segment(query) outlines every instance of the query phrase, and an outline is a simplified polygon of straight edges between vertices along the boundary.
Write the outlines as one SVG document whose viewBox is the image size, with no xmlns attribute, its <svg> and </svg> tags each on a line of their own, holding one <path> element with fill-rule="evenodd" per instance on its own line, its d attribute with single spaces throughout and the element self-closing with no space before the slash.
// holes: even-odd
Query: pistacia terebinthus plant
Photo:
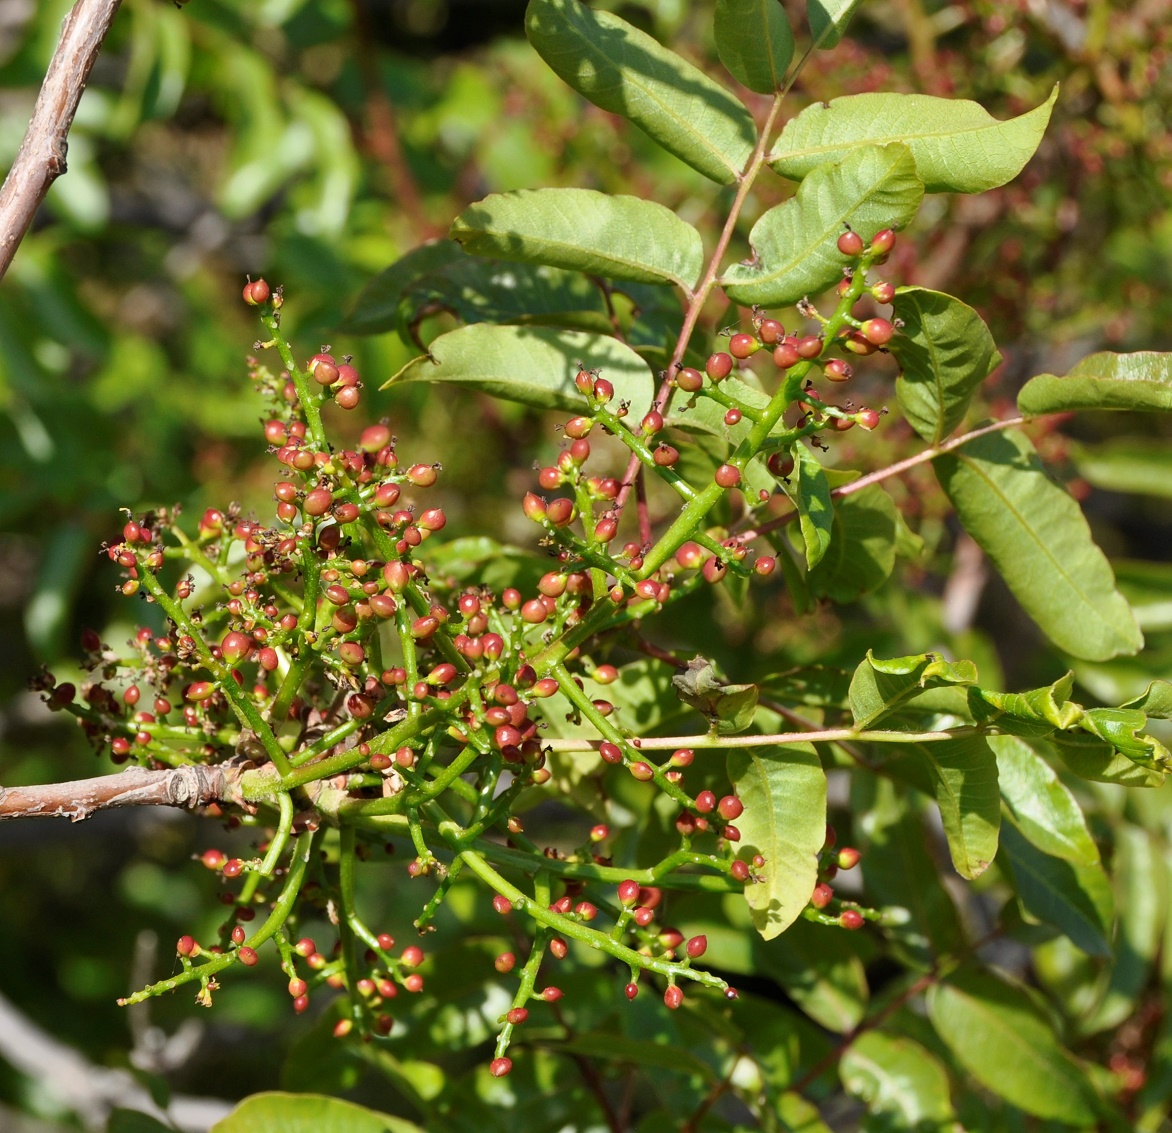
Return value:
<svg viewBox="0 0 1172 1133">
<path fill-rule="evenodd" d="M 492 1076 L 511 1071 L 528 1031 L 578 1057 L 596 1054 L 563 1015 L 563 973 L 580 989 L 586 971 L 620 1000 L 659 998 L 670 1012 L 688 1008 L 714 1049 L 695 1074 L 713 1070 L 689 1128 L 718 1120 L 722 1094 L 768 1129 L 810 1120 L 808 1090 L 825 1094 L 828 1073 L 896 1128 L 950 1128 L 958 1109 L 987 1089 L 1026 1115 L 1083 1125 L 1120 1120 L 1125 1099 L 1109 1079 L 1085 1074 L 1018 985 L 985 968 L 978 947 L 993 936 L 1061 936 L 1110 965 L 1115 924 L 1109 884 L 1080 802 L 1079 781 L 1153 788 L 1163 780 L 1169 754 L 1148 726 L 1172 714 L 1172 685 L 1158 680 L 1122 708 L 1075 701 L 1071 674 L 1046 687 L 1008 694 L 983 685 L 972 661 L 929 651 L 890 659 L 860 647 L 853 669 L 779 664 L 750 682 L 731 683 L 705 658 L 673 653 L 679 611 L 712 587 L 735 591 L 739 601 L 784 590 L 793 616 L 877 590 L 918 544 L 885 485 L 929 464 L 957 517 L 1052 644 L 1071 658 L 1104 661 L 1142 648 L 1142 633 L 1074 499 L 1047 474 L 1026 433 L 1031 419 L 1082 409 L 1172 408 L 1172 370 L 1165 355 L 1092 355 L 1067 375 L 1028 381 L 1015 416 L 968 425 L 970 403 L 1000 360 L 978 312 L 884 268 L 927 193 L 978 193 L 1020 172 L 1041 138 L 1054 99 L 1010 121 L 996 121 L 976 105 L 917 95 L 855 95 L 812 106 L 783 123 L 780 109 L 796 69 L 793 36 L 782 7 L 766 0 L 719 0 L 714 39 L 734 84 L 723 84 L 614 15 L 572 0 L 530 0 L 526 27 L 533 47 L 578 92 L 713 181 L 725 222 L 710 247 L 684 219 L 648 198 L 544 187 L 488 196 L 458 216 L 450 239 L 421 247 L 394 265 L 357 300 L 351 332 L 417 339 L 422 311 L 445 308 L 464 325 L 436 336 L 390 383 L 456 383 L 537 408 L 560 410 L 563 448 L 519 501 L 546 565 L 489 540 L 447 540 L 445 512 L 428 497 L 443 471 L 386 420 L 353 429 L 344 414 L 363 411 L 362 374 L 329 350 L 299 354 L 286 334 L 282 288 L 257 279 L 244 287 L 264 329 L 249 371 L 266 409 L 275 514 L 254 519 L 230 504 L 198 521 L 163 511 L 133 516 L 109 550 L 124 593 L 161 610 L 163 632 L 142 630 L 126 649 L 86 643 L 92 680 L 79 690 L 47 679 L 45 698 L 73 716 L 122 774 L 72 786 L 56 810 L 83 817 L 91 808 L 129 803 L 184 803 L 246 824 L 257 834 L 250 856 L 208 850 L 201 864 L 221 875 L 228 914 L 217 936 L 178 940 L 177 973 L 128 997 L 133 1003 L 187 986 L 208 1005 L 220 983 L 272 957 L 298 1012 L 335 997 L 334 1034 L 394 1043 L 403 993 L 422 993 L 428 944 L 392 939 L 355 902 L 362 859 L 392 844 L 396 886 L 425 934 L 453 894 L 473 881 L 508 927 L 496 959 L 468 954 L 507 990 L 493 1042 L 480 1046 Z M 834 455 L 843 431 L 909 424 L 907 456 L 848 472 Z M 1011 898 L 991 922 L 964 921 L 941 878 L 989 876 Z M 584 819 L 581 845 L 551 847 L 529 839 L 524 818 L 555 799 Z M 862 880 L 847 887 L 835 880 L 861 860 L 827 825 L 827 771 L 850 782 L 852 840 L 863 846 Z M 777 175 L 795 184 L 793 196 L 758 216 L 737 263 L 733 248 L 756 185 Z M 828 49 L 840 40 L 855 3 L 810 3 L 812 46 Z M 890 968 L 885 1004 L 867 1011 L 862 962 Z M 949 863 L 934 859 L 923 800 L 935 800 Z M 632 1034 L 610 1055 L 638 1064 L 647 1054 Z M 9 791 L 4 808 L 29 813 L 36 791 Z M 742 312 L 731 328 L 712 313 L 719 295 Z M 789 994 L 792 1007 L 769 1004 L 766 976 Z M 729 978 L 750 978 L 760 995 L 738 996 Z M 308 939 L 306 919 L 329 924 L 329 938 Z"/>
</svg>

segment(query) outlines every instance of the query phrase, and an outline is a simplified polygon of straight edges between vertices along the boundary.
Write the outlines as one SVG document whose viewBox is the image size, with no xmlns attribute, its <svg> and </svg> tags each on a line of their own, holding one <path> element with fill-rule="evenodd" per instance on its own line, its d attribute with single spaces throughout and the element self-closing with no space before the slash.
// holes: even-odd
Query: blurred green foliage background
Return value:
<svg viewBox="0 0 1172 1133">
<path fill-rule="evenodd" d="M 0 783 L 35 782 L 96 773 L 95 761 L 72 729 L 45 713 L 25 683 L 41 662 L 72 678 L 82 625 L 118 644 L 148 611 L 119 598 L 99 545 L 121 527 L 118 508 L 181 503 L 192 518 L 214 503 L 267 509 L 271 488 L 244 359 L 257 327 L 238 295 L 247 273 L 285 286 L 287 324 L 306 355 L 325 343 L 354 356 L 366 383 L 363 421 L 387 414 L 406 451 L 444 464 L 443 503 L 457 530 L 529 540 L 516 500 L 530 483 L 532 462 L 557 452 L 550 425 L 531 412 L 449 391 L 376 388 L 419 350 L 398 335 L 346 333 L 346 316 L 370 278 L 424 240 L 440 237 L 462 206 L 490 192 L 543 185 L 585 186 L 654 197 L 711 235 L 723 201 L 709 184 L 619 120 L 581 102 L 533 54 L 522 36 L 519 0 L 193 0 L 180 10 L 163 0 L 125 0 L 93 74 L 70 138 L 69 173 L 55 184 L 0 290 Z M 1063 90 L 1040 154 L 1015 183 L 975 199 L 931 198 L 888 269 L 891 279 L 952 290 L 984 314 L 1008 360 L 990 387 L 994 409 L 1039 369 L 1059 372 L 1091 349 L 1172 349 L 1172 29 L 1164 4 L 1123 1 L 878 0 L 864 5 L 843 48 L 812 60 L 790 96 L 790 110 L 842 94 L 886 88 L 974 98 L 1000 118 L 1037 106 L 1057 81 Z M 168 957 L 172 938 L 215 913 L 214 884 L 185 863 L 217 833 L 181 816 L 104 815 L 79 828 L 25 823 L 0 828 L 0 989 L 40 1024 L 102 1064 L 124 1064 L 133 1036 L 113 999 L 129 987 L 132 957 L 156 932 Z M 1043 438 L 1043 450 L 1074 484 L 1142 617 L 1152 648 L 1141 661 L 1079 668 L 1084 688 L 1116 703 L 1153 676 L 1172 677 L 1172 461 L 1167 424 L 1116 417 Z M 764 619 L 726 604 L 700 618 L 706 647 L 735 671 L 835 658 L 865 644 L 899 654 L 963 636 L 969 654 L 1018 683 L 1056 670 L 1004 590 L 988 586 L 972 628 L 944 625 L 936 598 L 946 581 L 909 572 L 847 616 L 827 611 L 796 622 L 780 597 Z M 230 1097 L 279 1083 L 290 1030 L 284 993 L 270 974 L 224 995 L 198 1053 L 172 1080 L 190 1092 Z M 68 3 L 9 0 L 0 16 L 0 163 L 14 156 Z M 709 6 L 674 0 L 635 0 L 610 6 L 704 66 L 713 66 Z M 0 1062 L 0 1101 L 52 1115 L 54 1098 Z M 910 520 L 932 543 L 949 543 L 925 480 L 905 497 Z M 739 254 L 751 223 L 784 189 L 766 178 L 741 219 Z M 191 1013 L 187 1000 L 155 1004 L 152 1019 L 169 1031 Z M 866 456 L 872 463 L 900 454 L 897 429 Z M 451 322 L 441 311 L 420 322 L 424 340 Z"/>
</svg>

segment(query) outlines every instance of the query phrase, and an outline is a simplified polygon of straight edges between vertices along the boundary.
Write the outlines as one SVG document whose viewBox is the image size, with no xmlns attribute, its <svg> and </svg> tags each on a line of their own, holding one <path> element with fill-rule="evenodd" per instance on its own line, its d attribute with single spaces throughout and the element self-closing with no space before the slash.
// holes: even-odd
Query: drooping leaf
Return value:
<svg viewBox="0 0 1172 1133">
<path fill-rule="evenodd" d="M 926 968 L 939 956 L 953 953 L 964 945 L 964 936 L 954 903 L 941 882 L 938 868 L 928 849 L 927 834 L 921 813 L 914 803 L 920 797 L 913 792 L 899 791 L 891 781 L 874 776 L 852 782 L 852 807 L 865 840 L 863 846 L 866 889 L 869 899 L 884 908 L 906 908 L 908 919 L 885 926 L 904 954 L 910 955 L 914 962 Z"/>
<path fill-rule="evenodd" d="M 1035 919 L 1060 931 L 1085 953 L 1100 957 L 1109 957 L 1113 910 L 1110 883 L 1100 863 L 1079 864 L 1048 855 L 1037 848 L 1009 821 L 1002 825 L 1000 845 L 1004 858 L 998 861 L 1008 864 L 1014 887 L 1026 912 Z"/>
<path fill-rule="evenodd" d="M 1000 797 L 998 789 L 996 759 L 984 736 L 971 733 L 940 741 L 908 744 L 908 748 L 926 764 L 931 773 L 934 792 L 954 867 L 961 876 L 971 880 L 985 871 L 996 854 L 1000 821 Z"/>
<path fill-rule="evenodd" d="M 1147 718 L 1172 719 L 1172 682 L 1160 679 L 1152 681 L 1140 696 L 1124 704 L 1121 708 L 1142 711 Z"/>
<path fill-rule="evenodd" d="M 839 281 L 848 260 L 836 247 L 845 225 L 869 236 L 885 228 L 901 228 L 913 218 L 924 195 L 910 151 L 905 146 L 894 144 L 881 147 L 868 146 L 855 149 L 839 163 L 819 166 L 802 182 L 795 197 L 767 211 L 755 224 L 749 235 L 754 254 L 753 262 L 728 267 L 719 281 L 731 300 L 742 305 L 758 305 L 771 308 L 792 304 L 806 296 L 819 294 Z"/>
<path fill-rule="evenodd" d="M 869 994 L 863 962 L 849 939 L 842 934 L 799 918 L 784 933 L 767 941 L 756 941 L 753 952 L 754 970 L 776 981 L 810 1018 L 833 1033 L 844 1033 L 857 1026 L 866 1012 Z"/>
<path fill-rule="evenodd" d="M 1093 708 L 1085 711 L 1079 722 L 1080 726 L 1092 734 L 1109 743 L 1116 750 L 1139 765 L 1158 771 L 1166 771 L 1172 768 L 1169 752 L 1159 740 L 1143 731 L 1147 725 L 1147 718 L 1144 712 L 1130 708 Z"/>
<path fill-rule="evenodd" d="M 1111 783 L 1133 787 L 1157 787 L 1163 784 L 1165 777 L 1163 773 L 1140 766 L 1112 748 L 1109 744 L 1081 731 L 1052 733 L 1048 742 L 1071 770 L 1080 777 L 1092 781 Z"/>
<path fill-rule="evenodd" d="M 1094 1103 L 1084 1073 L 1059 1044 L 1051 1028 L 1031 1004 L 1027 996 L 988 973 L 971 969 L 961 969 L 928 991 L 928 1011 L 934 1027 L 958 1061 L 982 1086 L 1030 1114 L 1078 1125 L 1091 1124 L 1095 1115 Z"/>
<path fill-rule="evenodd" d="M 897 397 L 904 415 L 920 436 L 931 444 L 939 444 L 962 422 L 973 393 L 1002 360 L 989 330 L 975 310 L 951 296 L 924 288 L 908 287 L 897 289 L 893 313 L 905 324 L 901 333 L 892 340 L 891 347 L 902 370 L 896 384 Z"/>
<path fill-rule="evenodd" d="M 553 266 L 609 278 L 647 283 L 676 283 L 688 290 L 696 284 L 703 266 L 703 247 L 699 233 L 669 209 L 653 201 L 577 188 L 546 188 L 493 194 L 467 208 L 452 224 L 450 235 L 465 251 L 477 255 Z"/>
<path fill-rule="evenodd" d="M 526 13 L 526 31 L 533 48 L 566 83 L 600 108 L 630 119 L 660 145 L 720 185 L 733 183 L 745 167 L 756 142 L 756 130 L 750 113 L 729 92 L 685 60 L 621 18 L 573 0 L 530 0 Z"/>
<path fill-rule="evenodd" d="M 1075 410 L 1111 409 L 1124 410 L 1172 410 L 1172 354 L 1153 352 L 1122 354 L 1104 352 L 1087 356 L 1064 376 L 1038 375 L 1028 381 L 1018 395 L 1018 410 L 1028 415 Z"/>
<path fill-rule="evenodd" d="M 1113 557 L 1112 564 L 1120 591 L 1129 602 L 1139 624 L 1145 633 L 1172 630 L 1172 564 Z"/>
<path fill-rule="evenodd" d="M 212 1126 L 210 1133 L 422 1133 L 421 1127 L 410 1121 L 374 1111 L 347 1101 L 320 1095 L 268 1092 L 254 1095 L 244 1100 L 227 1116 Z"/>
<path fill-rule="evenodd" d="M 412 360 L 381 388 L 403 382 L 422 381 L 455 383 L 537 408 L 576 411 L 583 406 L 582 396 L 574 386 L 574 375 L 583 367 L 597 370 L 615 386 L 615 402 L 628 401 L 634 420 L 647 412 L 653 396 L 654 378 L 644 361 L 626 345 L 611 337 L 542 327 L 498 326 L 483 323 L 469 325 L 440 336 L 430 344 L 428 356 Z"/>
<path fill-rule="evenodd" d="M 998 432 L 982 436 L 932 461 L 935 471 L 966 529 L 985 551 L 1029 615 L 1060 649 L 1085 660 L 1101 660 L 1138 651 L 1144 639 L 1124 598 L 1117 592 L 1109 563 L 1092 538 L 1086 521 L 1075 500 L 1047 475 L 1029 441 L 1020 433 Z"/>
<path fill-rule="evenodd" d="M 839 1065 L 839 1072 L 845 1090 L 865 1102 L 869 1114 L 888 1119 L 897 1128 L 911 1129 L 943 1127 L 953 1115 L 947 1074 L 943 1066 L 926 1049 L 910 1039 L 894 1036 L 873 1030 L 862 1035 L 848 1047 Z"/>
<path fill-rule="evenodd" d="M 839 45 L 851 18 L 862 0 L 808 0 L 807 11 L 814 46 L 819 49 L 827 50 Z"/>
<path fill-rule="evenodd" d="M 759 690 L 755 684 L 734 684 L 721 681 L 717 676 L 713 664 L 700 657 L 691 659 L 684 671 L 673 676 L 671 680 L 678 697 L 704 715 L 720 734 L 733 734 L 743 731 L 751 725 L 759 696 Z"/>
<path fill-rule="evenodd" d="M 347 332 L 355 334 L 376 334 L 398 329 L 402 299 L 408 288 L 420 278 L 464 257 L 458 246 L 447 240 L 438 240 L 423 244 L 407 253 L 370 280 L 357 297 L 342 327 Z"/>
<path fill-rule="evenodd" d="M 746 885 L 745 894 L 756 929 L 767 941 L 786 931 L 807 904 L 817 880 L 817 855 L 825 840 L 826 804 L 826 779 L 819 758 L 811 745 L 801 744 L 774 750 L 758 747 L 732 751 L 728 758 L 728 774 L 745 809 L 736 823 L 741 834 L 740 852 L 750 855 L 761 854 L 766 864 L 757 872 L 761 879 Z"/>
<path fill-rule="evenodd" d="M 784 86 L 785 74 L 794 53 L 794 37 L 786 14 L 778 0 L 717 0 L 714 22 L 715 41 L 719 57 L 730 74 L 749 89 L 761 93 L 770 94 Z"/>
<path fill-rule="evenodd" d="M 1030 112 L 1004 122 L 996 120 L 975 102 L 916 94 L 866 93 L 836 98 L 827 103 L 813 103 L 786 124 L 770 155 L 769 164 L 781 175 L 799 181 L 823 163 L 839 161 L 856 146 L 901 142 L 911 150 L 918 175 L 927 192 L 979 193 L 1004 184 L 1016 177 L 1037 148 L 1047 125 L 1059 90 L 1056 86 L 1047 101 Z"/>
<path fill-rule="evenodd" d="M 1046 736 L 1055 730 L 1064 730 L 1076 727 L 1083 713 L 1082 707 L 1069 699 L 1073 684 L 1073 672 L 1068 672 L 1049 686 L 1018 693 L 1007 693 L 980 688 L 973 688 L 969 694 L 969 707 L 974 719 L 985 724 L 995 724 L 1000 729 L 1014 735 L 1031 736 Z"/>
<path fill-rule="evenodd" d="M 951 685 L 972 685 L 977 681 L 976 667 L 970 661 L 946 662 L 940 654 L 929 653 L 894 659 L 876 659 L 869 650 L 867 656 L 857 667 L 851 681 L 849 700 L 855 726 L 860 729 L 869 728 L 926 689 Z"/>
<path fill-rule="evenodd" d="M 824 557 L 832 538 L 834 515 L 829 484 L 823 468 L 804 444 L 797 444 L 793 450 L 796 458 L 796 498 L 808 569 L 812 570 Z"/>
<path fill-rule="evenodd" d="M 897 526 L 897 509 L 889 494 L 879 485 L 871 485 L 863 490 L 834 500 L 832 534 L 829 547 L 821 560 L 810 573 L 809 582 L 815 593 L 839 603 L 850 602 L 882 585 L 894 569 Z"/>
<path fill-rule="evenodd" d="M 1078 1023 L 1078 1034 L 1089 1035 L 1116 1026 L 1132 1014 L 1137 1000 L 1147 985 L 1161 942 L 1162 931 L 1167 919 L 1167 868 L 1160 842 L 1152 833 L 1130 823 L 1122 823 L 1116 830 L 1112 870 L 1118 907 L 1119 926 L 1113 949 L 1114 958 L 1100 999 L 1092 1013 Z"/>
<path fill-rule="evenodd" d="M 988 741 L 997 758 L 999 788 L 1023 835 L 1042 852 L 1082 865 L 1091 865 L 1099 862 L 1099 851 L 1087 827 L 1085 818 L 1076 800 L 1049 765 L 1024 741 L 1012 735 L 989 736 Z"/>
<path fill-rule="evenodd" d="M 1129 436 L 1094 445 L 1073 445 L 1070 454 L 1080 476 L 1094 487 L 1109 491 L 1172 498 L 1172 451 L 1166 441 Z"/>
</svg>

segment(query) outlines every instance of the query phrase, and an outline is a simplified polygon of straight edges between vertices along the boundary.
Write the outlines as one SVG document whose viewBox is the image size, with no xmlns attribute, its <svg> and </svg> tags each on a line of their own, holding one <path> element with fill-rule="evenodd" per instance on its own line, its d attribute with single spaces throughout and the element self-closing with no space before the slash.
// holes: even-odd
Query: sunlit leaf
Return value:
<svg viewBox="0 0 1172 1133">
<path fill-rule="evenodd" d="M 786 14 L 778 0 L 717 0 L 714 23 L 716 46 L 721 61 L 732 76 L 754 92 L 769 94 L 781 88 L 794 51 L 794 37 Z"/>
<path fill-rule="evenodd" d="M 421 1127 L 410 1121 L 371 1110 L 347 1101 L 319 1095 L 271 1092 L 258 1094 L 245 1099 L 227 1116 L 212 1126 L 210 1133 L 422 1133 Z"/>
<path fill-rule="evenodd" d="M 1152 352 L 1121 354 L 1102 352 L 1085 357 L 1063 377 L 1048 374 L 1038 375 L 1028 381 L 1018 395 L 1018 410 L 1028 415 L 1075 410 L 1099 409 L 1172 411 L 1172 354 Z"/>
<path fill-rule="evenodd" d="M 912 1129 L 937 1127 L 952 1117 L 948 1077 L 944 1068 L 928 1051 L 914 1041 L 873 1030 L 860 1036 L 847 1049 L 839 1065 L 839 1073 L 846 1090 L 864 1102 L 869 1114 L 888 1118 L 900 1128 Z"/>
</svg>

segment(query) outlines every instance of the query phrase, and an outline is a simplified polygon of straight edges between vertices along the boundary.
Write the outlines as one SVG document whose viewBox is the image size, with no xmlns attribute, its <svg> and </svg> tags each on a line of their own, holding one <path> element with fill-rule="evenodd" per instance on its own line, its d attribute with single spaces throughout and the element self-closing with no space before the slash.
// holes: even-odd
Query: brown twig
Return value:
<svg viewBox="0 0 1172 1133">
<path fill-rule="evenodd" d="M 89 818 L 96 810 L 135 806 L 165 806 L 196 808 L 225 798 L 240 776 L 237 767 L 182 766 L 157 772 L 133 766 L 117 774 L 66 783 L 0 788 L 0 820 L 33 817 L 67 817 L 76 822 Z"/>
<path fill-rule="evenodd" d="M 122 0 L 78 0 L 63 24 L 61 36 L 35 104 L 33 114 L 15 160 L 0 191 L 0 279 L 5 274 L 44 197 L 55 180 L 66 172 L 67 136 L 92 67 Z"/>
</svg>

